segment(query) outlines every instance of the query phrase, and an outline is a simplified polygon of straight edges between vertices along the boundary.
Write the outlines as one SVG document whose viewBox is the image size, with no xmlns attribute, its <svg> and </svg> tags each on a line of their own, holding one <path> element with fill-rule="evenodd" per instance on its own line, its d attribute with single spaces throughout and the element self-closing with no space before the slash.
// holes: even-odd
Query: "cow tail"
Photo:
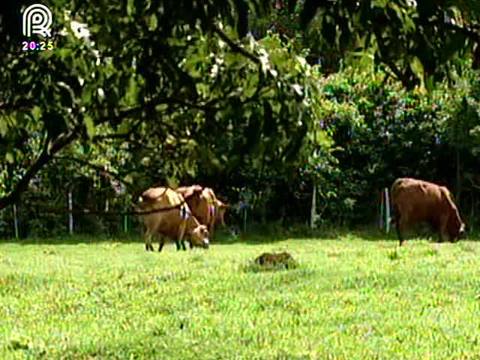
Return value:
<svg viewBox="0 0 480 360">
<path fill-rule="evenodd" d="M 442 194 L 445 200 L 449 205 L 451 209 L 457 209 L 457 208 L 453 200 L 452 196 L 450 192 L 447 188 L 442 188 Z"/>
</svg>

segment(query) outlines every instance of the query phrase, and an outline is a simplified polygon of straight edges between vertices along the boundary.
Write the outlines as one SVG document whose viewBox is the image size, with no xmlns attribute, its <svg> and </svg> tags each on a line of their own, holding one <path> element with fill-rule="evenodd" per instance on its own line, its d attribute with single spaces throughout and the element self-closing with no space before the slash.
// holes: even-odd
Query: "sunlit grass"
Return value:
<svg viewBox="0 0 480 360">
<path fill-rule="evenodd" d="M 161 253 L 146 253 L 142 243 L 106 241 L 78 243 L 80 238 L 60 244 L 0 242 L 0 358 L 163 358 L 186 359 L 365 358 L 432 358 L 477 358 L 480 354 L 480 243 L 469 241 L 452 244 L 436 244 L 423 240 L 407 241 L 405 248 L 398 248 L 397 242 L 366 240 L 352 234 L 323 240 L 258 238 L 256 242 L 213 245 L 209 251 L 200 250 L 177 252 L 172 244 Z M 299 264 L 294 270 L 253 271 L 249 263 L 263 251 L 278 251 L 290 252 Z"/>
</svg>

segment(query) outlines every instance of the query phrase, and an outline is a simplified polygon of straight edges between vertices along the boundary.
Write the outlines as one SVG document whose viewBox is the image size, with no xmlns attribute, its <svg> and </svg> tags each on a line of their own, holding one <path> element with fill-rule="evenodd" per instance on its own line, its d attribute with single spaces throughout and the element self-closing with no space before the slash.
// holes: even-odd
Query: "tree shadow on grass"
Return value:
<svg viewBox="0 0 480 360">
<path fill-rule="evenodd" d="M 398 243 L 398 239 L 396 231 L 393 227 L 387 235 L 383 230 L 372 227 L 357 228 L 353 229 L 330 227 L 332 228 L 317 229 L 313 230 L 303 228 L 299 231 L 298 229 L 277 229 L 274 231 L 260 231 L 243 233 L 233 237 L 230 233 L 223 231 L 212 243 L 221 245 L 238 244 L 254 245 L 274 243 L 290 240 L 316 240 L 320 241 L 327 240 L 362 240 L 372 242 L 386 241 L 394 243 Z M 409 231 L 405 235 L 405 240 L 409 241 L 421 239 L 434 243 L 438 243 L 438 237 L 436 233 L 421 228 Z M 466 241 L 479 241 L 480 237 L 478 233 L 474 233 L 469 235 Z"/>
<path fill-rule="evenodd" d="M 376 229 L 363 229 L 350 231 L 350 235 L 351 234 L 367 241 L 389 241 L 398 242 L 399 240 L 395 228 L 394 228 L 387 234 L 383 231 Z M 440 243 L 439 238 L 437 233 L 431 230 L 424 226 L 419 226 L 409 229 L 403 236 L 405 241 L 420 240 L 426 240 L 432 243 Z M 466 238 L 459 240 L 462 241 L 480 241 L 480 233 L 476 232 L 468 233 Z M 450 241 L 443 241 L 443 243 L 447 243 Z"/>
<path fill-rule="evenodd" d="M 222 231 L 221 234 L 217 235 L 212 243 L 224 245 L 235 244 L 241 243 L 242 244 L 253 245 L 275 243 L 290 240 L 319 240 L 317 241 L 329 240 L 362 239 L 370 241 L 384 241 L 386 240 L 397 241 L 396 235 L 391 233 L 387 236 L 379 231 L 372 229 L 353 230 L 344 228 L 336 228 L 310 229 L 306 227 L 297 228 L 293 227 L 290 228 L 280 228 L 259 230 L 258 228 L 253 231 L 238 234 L 234 236 L 226 230 Z"/>
<path fill-rule="evenodd" d="M 382 231 L 373 227 L 352 229 L 332 227 L 312 230 L 305 226 L 299 227 L 292 226 L 288 228 L 272 227 L 266 226 L 264 229 L 257 227 L 245 233 L 241 233 L 233 235 L 228 229 L 219 229 L 211 240 L 212 246 L 219 245 L 244 244 L 249 245 L 271 244 L 289 240 L 316 240 L 320 241 L 327 240 L 347 240 L 384 241 L 399 242 L 395 230 L 391 229 L 389 234 L 386 234 Z M 142 246 L 144 241 L 143 235 L 140 231 L 139 233 L 133 233 L 110 235 L 104 235 L 79 234 L 58 236 L 45 238 L 33 237 L 18 239 L 0 239 L 0 244 L 39 245 L 72 245 L 83 244 L 114 243 L 136 243 Z M 420 238 L 429 240 L 432 242 L 437 242 L 437 238 L 436 234 L 429 232 L 419 232 L 411 231 L 405 237 L 406 241 Z M 470 235 L 465 241 L 478 241 L 480 238 L 478 232 Z"/>
<path fill-rule="evenodd" d="M 318 229 L 312 230 L 306 227 L 274 228 L 268 226 L 263 229 L 260 226 L 245 233 L 239 233 L 234 235 L 229 231 L 225 229 L 219 229 L 211 240 L 211 245 L 228 245 L 237 244 L 256 245 L 277 243 L 289 240 L 338 240 L 352 238 L 359 238 L 372 241 L 385 240 L 385 236 L 378 232 L 370 230 L 353 231 L 346 229 L 328 228 L 330 229 Z M 143 245 L 144 239 L 142 233 L 132 234 L 104 235 L 78 234 L 47 237 L 32 237 L 17 239 L 12 238 L 8 239 L 0 239 L 0 244 L 37 245 L 76 245 L 80 244 L 117 243 L 136 243 Z M 397 238 L 390 236 L 391 241 Z"/>
</svg>

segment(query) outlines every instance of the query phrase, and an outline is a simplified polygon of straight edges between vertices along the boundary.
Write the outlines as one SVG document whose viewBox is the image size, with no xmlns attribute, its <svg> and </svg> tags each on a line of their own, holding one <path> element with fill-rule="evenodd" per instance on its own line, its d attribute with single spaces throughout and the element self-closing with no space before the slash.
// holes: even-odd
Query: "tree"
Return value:
<svg viewBox="0 0 480 360">
<path fill-rule="evenodd" d="M 464 56 L 472 57 L 474 69 L 480 67 L 480 3 L 474 0 L 464 1 L 400 0 L 387 1 L 379 0 L 352 1 L 348 0 L 321 1 L 313 0 L 291 0 L 282 2 L 282 11 L 287 11 L 291 14 L 297 14 L 304 29 L 309 25 L 307 31 L 299 35 L 303 38 L 304 46 L 310 48 L 312 52 L 319 55 L 326 69 L 337 71 L 349 56 L 355 56 L 362 52 L 373 52 L 377 64 L 386 67 L 390 73 L 403 83 L 408 88 L 412 88 L 420 84 L 432 90 L 434 83 L 451 76 L 457 59 Z"/>
<path fill-rule="evenodd" d="M 308 114 L 303 120 L 298 117 L 308 106 L 309 93 L 304 64 L 276 46 L 277 58 L 270 59 L 265 47 L 259 46 L 250 38 L 245 38 L 242 44 L 232 40 L 235 36 L 222 23 L 233 24 L 239 37 L 246 34 L 248 13 L 262 13 L 267 8 L 264 1 L 211 1 L 201 4 L 192 1 L 147 3 L 135 1 L 119 4 L 101 1 L 94 6 L 86 6 L 84 1 L 74 0 L 57 5 L 52 9 L 58 22 L 55 27 L 56 33 L 67 32 L 64 36 L 57 36 L 54 50 L 38 54 L 18 53 L 12 41 L 19 39 L 19 28 L 13 25 L 8 14 L 19 13 L 24 3 L 8 4 L 2 13 L 1 37 L 9 41 L 1 44 L 7 55 L 1 59 L 0 81 L 6 85 L 1 89 L 0 116 L 1 154 L 7 161 L 0 169 L 1 182 L 0 209 L 16 201 L 37 173 L 58 156 L 84 162 L 93 161 L 99 166 L 102 146 L 125 146 L 125 158 L 145 160 L 147 153 L 154 159 L 162 159 L 162 179 L 191 172 L 199 165 L 186 155 L 195 150 L 203 166 L 209 157 L 211 138 L 217 138 L 232 126 L 228 133 L 238 132 L 244 136 L 232 136 L 232 146 L 248 152 L 265 139 L 261 134 L 271 134 L 270 139 L 261 144 L 278 148 L 278 162 L 291 157 L 300 147 L 308 126 Z M 242 72 L 246 77 L 239 79 L 230 69 Z M 259 123 L 262 115 L 269 116 L 270 123 Z M 82 37 L 75 31 L 86 23 Z M 298 135 L 288 137 L 286 131 L 298 131 Z M 216 67 L 219 76 L 210 76 Z M 127 167 L 131 180 L 134 173 Z M 41 81 L 32 74 L 41 74 Z M 283 71 L 279 76 L 276 67 Z"/>
</svg>

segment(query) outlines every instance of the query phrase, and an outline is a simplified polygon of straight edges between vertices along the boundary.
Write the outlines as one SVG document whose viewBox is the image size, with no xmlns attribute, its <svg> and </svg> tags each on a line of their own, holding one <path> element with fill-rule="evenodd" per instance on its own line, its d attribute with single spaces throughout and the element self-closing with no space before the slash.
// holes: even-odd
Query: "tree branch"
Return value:
<svg viewBox="0 0 480 360">
<path fill-rule="evenodd" d="M 32 101 L 28 99 L 21 99 L 14 103 L 0 102 L 0 111 L 4 112 L 21 111 L 26 111 L 31 109 L 32 107 Z"/>
<path fill-rule="evenodd" d="M 386 44 L 385 46 L 384 40 L 381 35 L 378 29 L 374 30 L 375 37 L 377 41 L 379 52 L 381 57 L 381 61 L 388 66 L 388 67 L 398 79 L 402 82 L 404 86 L 409 88 L 414 86 L 411 85 L 415 85 L 415 81 L 409 75 L 410 71 L 406 70 L 406 72 L 402 72 L 396 65 L 392 59 L 388 55 L 388 48 Z"/>
<path fill-rule="evenodd" d="M 242 47 L 237 44 L 233 41 L 221 30 L 216 26 L 212 24 L 213 32 L 215 33 L 224 41 L 228 44 L 232 51 L 239 53 L 244 56 L 246 57 L 256 64 L 260 64 L 260 60 L 254 55 L 249 52 Z"/>
<path fill-rule="evenodd" d="M 69 132 L 62 134 L 54 140 L 47 137 L 46 141 L 39 156 L 9 194 L 0 198 L 0 210 L 14 203 L 19 200 L 21 194 L 26 191 L 31 180 L 34 176 L 38 174 L 40 170 L 54 158 L 54 155 L 71 143 L 80 136 L 83 128 L 83 124 L 78 124 Z M 154 107 L 160 104 L 175 104 L 203 110 L 210 109 L 216 109 L 201 105 L 189 103 L 179 99 L 163 98 L 154 98 L 141 105 L 119 111 L 116 115 L 103 116 L 98 118 L 97 124 L 108 122 L 115 120 L 121 120 L 130 117 L 137 116 L 143 112 L 148 107 Z M 5 110 L 8 108 L 4 103 L 0 103 L 0 110 Z"/>
<path fill-rule="evenodd" d="M 57 156 L 53 158 L 55 159 L 53 160 L 60 160 L 70 162 L 74 162 L 91 168 L 98 171 L 103 174 L 107 177 L 109 177 L 126 185 L 131 188 L 133 185 L 123 179 L 119 175 L 107 170 L 103 167 L 99 165 L 93 164 L 86 160 L 68 156 Z"/>
<path fill-rule="evenodd" d="M 27 189 L 31 180 L 47 163 L 51 161 L 54 155 L 72 142 L 78 135 L 80 131 L 80 126 L 76 126 L 69 134 L 63 134 L 56 139 L 50 146 L 44 146 L 40 155 L 18 183 L 17 183 L 12 192 L 6 196 L 0 197 L 0 210 L 17 201 L 20 197 L 21 193 Z M 50 141 L 47 137 L 46 142 Z"/>
<path fill-rule="evenodd" d="M 440 25 L 450 30 L 456 31 L 463 34 L 464 35 L 470 39 L 476 41 L 474 42 L 480 43 L 480 34 L 477 32 L 467 27 L 463 27 L 452 23 L 446 22 L 440 22 L 435 25 Z"/>
</svg>

